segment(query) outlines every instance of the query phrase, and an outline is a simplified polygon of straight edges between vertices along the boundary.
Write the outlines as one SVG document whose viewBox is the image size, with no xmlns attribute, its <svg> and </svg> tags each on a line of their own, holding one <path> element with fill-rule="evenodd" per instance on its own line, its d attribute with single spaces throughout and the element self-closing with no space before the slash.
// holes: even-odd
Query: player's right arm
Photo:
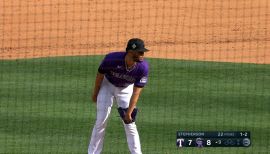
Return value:
<svg viewBox="0 0 270 154">
<path fill-rule="evenodd" d="M 101 63 L 98 69 L 98 71 L 96 77 L 95 84 L 93 90 L 92 96 L 92 100 L 95 104 L 97 102 L 97 98 L 102 82 L 104 78 L 105 73 L 108 71 L 108 66 L 109 66 L 107 58 L 108 56 L 107 54 Z"/>
<path fill-rule="evenodd" d="M 103 74 L 99 72 L 98 72 L 96 76 L 95 84 L 94 87 L 92 96 L 92 100 L 95 104 L 97 102 L 97 98 L 101 85 L 102 82 L 104 77 L 104 74 Z"/>
</svg>

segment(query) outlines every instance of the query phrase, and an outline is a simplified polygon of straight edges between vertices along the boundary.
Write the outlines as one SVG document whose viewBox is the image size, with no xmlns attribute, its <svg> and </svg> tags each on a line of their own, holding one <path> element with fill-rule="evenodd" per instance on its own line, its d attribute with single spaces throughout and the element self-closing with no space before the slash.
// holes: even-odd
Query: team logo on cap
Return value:
<svg viewBox="0 0 270 154">
<path fill-rule="evenodd" d="M 132 47 L 134 50 L 136 48 L 136 44 L 133 44 Z"/>
</svg>

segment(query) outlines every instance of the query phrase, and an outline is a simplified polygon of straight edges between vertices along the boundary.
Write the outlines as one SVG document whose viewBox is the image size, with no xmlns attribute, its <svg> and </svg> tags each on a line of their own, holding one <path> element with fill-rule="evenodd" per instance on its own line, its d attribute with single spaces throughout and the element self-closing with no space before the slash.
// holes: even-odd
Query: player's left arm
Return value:
<svg viewBox="0 0 270 154">
<path fill-rule="evenodd" d="M 129 123 L 133 121 L 132 116 L 131 116 L 134 109 L 135 108 L 139 98 L 142 90 L 143 88 L 146 84 L 148 80 L 148 73 L 149 67 L 148 69 L 148 64 L 147 62 L 143 65 L 145 66 L 141 68 L 142 70 L 141 74 L 137 79 L 134 84 L 133 93 L 130 100 L 129 107 L 126 113 L 124 120 Z"/>
<path fill-rule="evenodd" d="M 137 103 L 140 95 L 143 88 L 144 87 L 138 87 L 134 86 L 133 91 L 133 93 L 131 97 L 129 107 L 125 116 L 125 121 L 129 123 L 132 122 L 132 118 L 131 116 L 132 112 L 136 106 Z"/>
</svg>

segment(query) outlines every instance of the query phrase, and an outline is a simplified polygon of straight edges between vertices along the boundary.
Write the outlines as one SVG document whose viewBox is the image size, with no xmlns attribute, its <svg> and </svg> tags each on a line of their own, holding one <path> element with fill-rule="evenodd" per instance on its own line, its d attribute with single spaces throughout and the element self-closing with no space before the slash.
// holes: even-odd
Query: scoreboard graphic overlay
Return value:
<svg viewBox="0 0 270 154">
<path fill-rule="evenodd" d="M 251 144 L 250 132 L 248 131 L 178 131 L 177 134 L 176 143 L 177 147 L 181 148 L 182 147 L 200 147 L 198 148 L 207 147 L 249 147 Z"/>
</svg>

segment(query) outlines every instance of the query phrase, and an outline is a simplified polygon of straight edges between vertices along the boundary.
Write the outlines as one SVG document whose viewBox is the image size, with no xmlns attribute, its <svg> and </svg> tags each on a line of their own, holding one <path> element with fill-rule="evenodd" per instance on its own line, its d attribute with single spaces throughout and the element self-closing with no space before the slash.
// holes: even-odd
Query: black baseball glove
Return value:
<svg viewBox="0 0 270 154">
<path fill-rule="evenodd" d="M 125 118 L 126 113 L 128 109 L 129 108 L 123 108 L 119 107 L 118 110 L 118 111 L 120 115 L 120 116 L 124 122 L 125 124 L 129 124 L 130 123 L 126 122 L 124 118 Z M 132 122 L 135 122 L 136 118 L 136 117 L 138 110 L 137 108 L 133 108 L 135 109 L 133 110 L 131 115 L 132 119 Z"/>
</svg>

